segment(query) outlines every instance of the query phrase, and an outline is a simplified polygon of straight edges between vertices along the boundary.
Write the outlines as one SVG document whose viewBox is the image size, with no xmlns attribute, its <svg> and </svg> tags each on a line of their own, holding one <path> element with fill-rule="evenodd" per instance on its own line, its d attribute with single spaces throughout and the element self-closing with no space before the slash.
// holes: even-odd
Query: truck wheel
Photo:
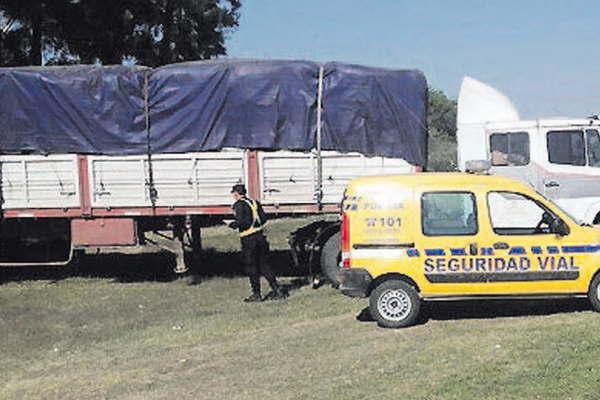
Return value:
<svg viewBox="0 0 600 400">
<path fill-rule="evenodd" d="M 588 293 L 588 298 L 593 308 L 596 312 L 600 312 L 600 272 L 593 279 L 590 285 Z"/>
<path fill-rule="evenodd" d="M 400 280 L 387 280 L 380 284 L 371 292 L 369 304 L 369 308 L 371 315 L 377 322 L 379 326 L 390 328 L 397 328 L 409 326 L 413 324 L 418 316 L 421 302 L 418 294 L 414 287 Z"/>
<path fill-rule="evenodd" d="M 322 249 L 320 260 L 322 273 L 329 279 L 334 286 L 339 286 L 340 282 L 339 279 L 339 275 L 341 268 L 339 265 L 341 258 L 340 248 L 341 244 L 341 235 L 339 231 L 327 239 Z"/>
</svg>

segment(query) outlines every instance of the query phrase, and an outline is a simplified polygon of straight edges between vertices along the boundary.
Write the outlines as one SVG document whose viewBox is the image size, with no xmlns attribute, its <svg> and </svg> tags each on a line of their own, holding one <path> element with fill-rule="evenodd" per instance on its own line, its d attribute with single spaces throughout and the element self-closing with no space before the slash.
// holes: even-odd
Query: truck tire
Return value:
<svg viewBox="0 0 600 400">
<path fill-rule="evenodd" d="M 396 279 L 392 279 L 383 282 L 374 289 L 371 293 L 369 301 L 369 310 L 373 319 L 377 321 L 378 325 L 387 328 L 399 328 L 413 325 L 419 314 L 421 301 L 415 288 L 403 281 Z"/>
<path fill-rule="evenodd" d="M 339 264 L 341 260 L 341 254 L 340 250 L 341 236 L 340 232 L 338 232 L 328 238 L 322 248 L 320 260 L 321 268 L 322 272 L 333 285 L 337 287 L 340 283 L 339 279 L 339 275 L 341 268 Z"/>
<path fill-rule="evenodd" d="M 588 293 L 588 298 L 595 312 L 600 312 L 600 273 L 598 273 L 593 279 L 590 285 Z"/>
</svg>

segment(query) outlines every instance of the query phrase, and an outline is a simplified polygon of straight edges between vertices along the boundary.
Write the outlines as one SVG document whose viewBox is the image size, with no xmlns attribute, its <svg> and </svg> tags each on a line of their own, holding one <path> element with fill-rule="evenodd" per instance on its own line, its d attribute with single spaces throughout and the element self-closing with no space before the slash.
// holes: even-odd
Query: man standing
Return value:
<svg viewBox="0 0 600 400">
<path fill-rule="evenodd" d="M 267 280 L 272 290 L 264 299 L 284 299 L 286 295 L 278 284 L 274 275 L 267 262 L 267 257 L 269 249 L 269 245 L 263 231 L 267 218 L 262 207 L 258 201 L 251 199 L 246 196 L 247 191 L 243 184 L 237 184 L 232 187 L 231 194 L 235 201 L 232 207 L 234 212 L 235 221 L 228 224 L 232 229 L 238 229 L 241 241 L 242 257 L 244 266 L 249 277 L 252 293 L 244 302 L 257 302 L 262 301 L 261 292 L 260 277 L 261 273 Z"/>
</svg>

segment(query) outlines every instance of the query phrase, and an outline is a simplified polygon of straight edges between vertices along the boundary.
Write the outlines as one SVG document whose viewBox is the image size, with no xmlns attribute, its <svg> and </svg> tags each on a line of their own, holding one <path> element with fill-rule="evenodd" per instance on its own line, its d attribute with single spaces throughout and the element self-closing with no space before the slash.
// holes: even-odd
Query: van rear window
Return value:
<svg viewBox="0 0 600 400">
<path fill-rule="evenodd" d="M 521 166 L 529 164 L 530 158 L 530 151 L 529 136 L 527 132 L 508 132 L 506 133 L 494 133 L 490 135 L 491 164 L 494 166 Z"/>
</svg>

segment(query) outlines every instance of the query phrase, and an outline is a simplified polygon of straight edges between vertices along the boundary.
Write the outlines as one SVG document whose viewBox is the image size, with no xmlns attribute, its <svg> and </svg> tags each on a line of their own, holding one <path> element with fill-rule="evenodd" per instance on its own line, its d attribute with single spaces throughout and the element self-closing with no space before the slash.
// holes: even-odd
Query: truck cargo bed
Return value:
<svg viewBox="0 0 600 400">
<path fill-rule="evenodd" d="M 47 217 L 89 215 L 135 215 L 136 210 L 156 208 L 187 213 L 196 209 L 208 214 L 229 213 L 231 186 L 237 183 L 247 183 L 250 193 L 274 212 L 284 212 L 285 206 L 318 205 L 318 163 L 315 153 L 278 151 L 274 152 L 258 152 L 228 149 L 220 152 L 215 152 L 153 155 L 150 159 L 146 156 L 130 156 L 24 155 L 0 156 L 2 183 L 3 210 L 6 217 Z M 379 157 L 368 158 L 357 153 L 344 154 L 330 151 L 322 153 L 322 173 L 323 179 L 321 205 L 337 205 L 349 180 L 360 176 L 414 172 L 414 167 L 402 160 Z M 152 169 L 153 187 L 157 194 L 153 205 L 150 193 L 150 165 Z"/>
</svg>

